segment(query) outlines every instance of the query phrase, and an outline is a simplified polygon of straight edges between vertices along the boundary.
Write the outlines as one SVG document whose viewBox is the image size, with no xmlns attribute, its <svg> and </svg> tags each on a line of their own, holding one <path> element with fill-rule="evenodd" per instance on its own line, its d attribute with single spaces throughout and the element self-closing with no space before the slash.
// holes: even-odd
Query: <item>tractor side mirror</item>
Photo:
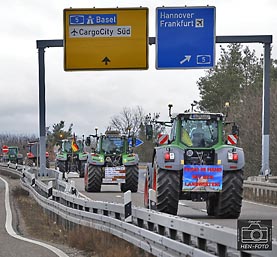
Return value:
<svg viewBox="0 0 277 257">
<path fill-rule="evenodd" d="M 90 137 L 87 137 L 85 141 L 86 146 L 90 146 L 91 145 L 91 141 Z"/>
<path fill-rule="evenodd" d="M 232 135 L 236 135 L 239 136 L 239 127 L 235 124 L 233 124 L 232 129 Z"/>
<path fill-rule="evenodd" d="M 132 137 L 132 147 L 135 147 L 136 145 L 136 138 L 134 137 Z"/>
<path fill-rule="evenodd" d="M 151 140 L 153 137 L 153 129 L 152 125 L 148 124 L 147 126 L 146 124 L 146 140 Z"/>
</svg>

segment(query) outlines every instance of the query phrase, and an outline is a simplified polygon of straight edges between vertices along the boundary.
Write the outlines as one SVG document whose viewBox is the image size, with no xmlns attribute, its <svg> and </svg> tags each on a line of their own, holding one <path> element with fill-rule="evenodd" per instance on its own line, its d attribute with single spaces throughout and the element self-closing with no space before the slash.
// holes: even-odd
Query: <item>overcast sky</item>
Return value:
<svg viewBox="0 0 277 257">
<path fill-rule="evenodd" d="M 36 40 L 63 39 L 63 8 L 98 8 L 137 7 L 141 6 L 149 8 L 149 36 L 155 36 L 155 8 L 163 6 L 168 7 L 195 6 L 211 5 L 216 7 L 216 36 L 237 35 L 273 35 L 273 43 L 272 58 L 277 60 L 277 49 L 274 41 L 277 36 L 277 1 L 273 0 L 216 0 L 212 1 L 182 0 L 159 1 L 155 0 L 141 1 L 113 0 L 50 0 L 46 1 L 28 0 L 1 1 L 1 14 L 0 81 L 1 94 L 0 107 L 0 133 L 33 134 L 39 135 L 38 98 L 38 56 L 36 46 Z M 99 127 L 99 131 L 103 132 L 113 115 L 119 114 L 124 107 L 132 107 L 141 106 L 145 112 L 160 112 L 163 118 L 167 118 L 167 103 L 172 102 L 174 106 L 174 112 L 183 111 L 189 108 L 192 101 L 200 99 L 196 83 L 199 78 L 205 75 L 205 70 L 155 70 L 155 46 L 151 45 L 149 49 L 149 69 L 145 71 L 97 71 L 65 72 L 63 68 L 63 48 L 47 48 L 45 56 L 46 80 L 46 125 L 51 126 L 61 120 L 66 121 L 66 129 L 70 123 L 74 123 L 73 130 L 79 135 L 93 133 L 95 126 Z M 263 52 L 262 44 L 251 44 L 250 48 L 255 48 L 258 56 Z"/>
</svg>

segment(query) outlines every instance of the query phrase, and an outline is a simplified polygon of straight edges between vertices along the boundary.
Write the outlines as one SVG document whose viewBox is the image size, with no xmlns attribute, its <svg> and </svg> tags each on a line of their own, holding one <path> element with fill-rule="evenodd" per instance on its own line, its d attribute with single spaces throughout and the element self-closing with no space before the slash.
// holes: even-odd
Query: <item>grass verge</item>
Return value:
<svg viewBox="0 0 277 257">
<path fill-rule="evenodd" d="M 152 257 L 152 255 L 122 239 L 105 232 L 94 229 L 81 226 L 77 226 L 70 230 L 64 229 L 62 225 L 58 224 L 50 218 L 29 194 L 29 193 L 18 186 L 12 190 L 12 194 L 15 206 L 18 210 L 19 220 L 23 220 L 19 223 L 18 229 L 21 234 L 45 241 L 52 242 L 56 244 L 64 244 L 74 248 L 78 249 L 82 252 L 82 256 L 99 257 L 128 257 L 132 256 L 136 257 Z"/>
</svg>

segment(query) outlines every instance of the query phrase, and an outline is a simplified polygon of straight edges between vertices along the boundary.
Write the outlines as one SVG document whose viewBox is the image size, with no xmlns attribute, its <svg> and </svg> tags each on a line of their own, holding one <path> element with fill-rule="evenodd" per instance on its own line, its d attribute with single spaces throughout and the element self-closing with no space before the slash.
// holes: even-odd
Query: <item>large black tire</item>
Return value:
<svg viewBox="0 0 277 257">
<path fill-rule="evenodd" d="M 89 164 L 88 167 L 88 183 L 86 188 L 88 192 L 100 192 L 102 183 L 102 173 L 101 166 L 96 166 Z"/>
<path fill-rule="evenodd" d="M 238 170 L 236 171 L 224 171 L 223 176 L 223 183 L 222 190 L 219 195 L 218 200 L 217 207 L 218 205 L 216 216 L 220 218 L 238 218 L 240 215 L 242 203 L 243 193 L 243 172 L 242 170 Z"/>
<path fill-rule="evenodd" d="M 139 170 L 137 165 L 133 165 L 135 166 L 126 166 L 126 176 L 125 183 L 121 184 L 121 191 L 124 192 L 128 192 L 126 191 L 131 190 L 131 192 L 137 192 L 138 188 L 138 172 Z"/>
<path fill-rule="evenodd" d="M 66 161 L 58 161 L 58 163 L 59 171 L 63 173 L 67 172 L 67 168 Z"/>
<path fill-rule="evenodd" d="M 179 171 L 171 170 L 166 170 L 159 168 L 158 167 L 157 176 L 157 209 L 158 211 L 174 215 L 177 215 L 179 198 L 180 190 L 180 173 Z"/>
<path fill-rule="evenodd" d="M 17 160 L 17 164 L 22 165 L 23 165 L 23 158 L 20 158 Z"/>
<path fill-rule="evenodd" d="M 49 158 L 46 158 L 46 168 L 50 168 L 50 163 Z"/>
<path fill-rule="evenodd" d="M 208 216 L 215 216 L 217 212 L 218 204 L 218 197 L 219 193 L 209 193 L 209 195 L 206 201 L 206 208 Z"/>
<path fill-rule="evenodd" d="M 26 165 L 32 167 L 33 165 L 33 160 L 31 159 L 26 159 Z"/>
<path fill-rule="evenodd" d="M 79 177 L 82 178 L 84 177 L 85 167 L 86 161 L 79 161 L 78 165 L 78 169 Z"/>
</svg>

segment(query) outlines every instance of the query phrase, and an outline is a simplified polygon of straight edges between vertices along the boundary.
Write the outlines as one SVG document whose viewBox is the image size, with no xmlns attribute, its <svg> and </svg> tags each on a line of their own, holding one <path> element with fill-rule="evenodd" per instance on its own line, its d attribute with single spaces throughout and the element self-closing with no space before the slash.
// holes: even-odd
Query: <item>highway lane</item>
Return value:
<svg viewBox="0 0 277 257">
<path fill-rule="evenodd" d="M 3 206 L 0 209 L 0 240 L 1 244 L 0 251 L 0 256 L 11 257 L 24 257 L 28 256 L 45 257 L 58 257 L 56 256 L 65 257 L 69 256 L 58 249 L 47 244 L 40 242 L 21 237 L 21 236 L 16 234 L 12 226 L 12 215 L 10 206 L 9 199 L 8 183 L 4 179 L 0 177 L 0 206 Z"/>
<path fill-rule="evenodd" d="M 178 213 L 179 216 L 201 221 L 235 229 L 237 229 L 237 219 L 219 219 L 212 217 L 207 216 L 206 209 L 206 202 L 201 202 L 183 201 L 183 200 L 179 202 Z M 273 227 L 272 232 L 273 238 L 277 238 L 277 206 L 262 204 L 243 200 L 242 209 L 241 214 L 239 219 L 245 219 L 249 220 L 258 219 L 268 219 L 272 220 Z M 79 192 L 94 200 L 118 203 L 124 203 L 123 194 L 120 190 L 119 186 L 115 185 L 102 185 L 100 193 L 91 193 L 85 192 L 83 179 L 77 178 L 77 174 L 69 174 L 69 177 L 75 177 L 73 179 Z M 132 193 L 132 205 L 137 206 L 143 207 L 143 200 L 144 182 L 145 170 L 140 169 L 139 174 L 139 185 L 137 193 Z"/>
</svg>

